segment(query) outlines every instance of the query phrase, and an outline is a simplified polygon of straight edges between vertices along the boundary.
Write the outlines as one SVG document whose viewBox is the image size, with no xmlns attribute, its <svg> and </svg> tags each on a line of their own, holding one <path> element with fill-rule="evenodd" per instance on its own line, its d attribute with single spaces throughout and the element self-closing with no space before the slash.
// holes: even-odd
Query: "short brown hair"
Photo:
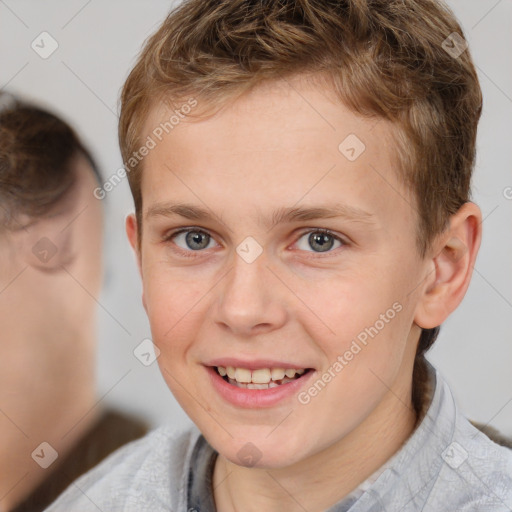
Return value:
<svg viewBox="0 0 512 512">
<path fill-rule="evenodd" d="M 72 159 L 79 153 L 85 155 L 99 181 L 99 171 L 89 151 L 85 148 L 72 128 L 60 118 L 45 110 L 20 101 L 9 95 L 10 102 L 5 101 L 7 95 L 3 94 L 0 98 L 4 104 L 0 109 L 0 227 L 14 229 L 19 227 L 15 218 L 20 214 L 36 217 L 43 215 L 66 195 L 77 178 L 72 171 Z"/>
<path fill-rule="evenodd" d="M 149 110 L 158 100 L 166 98 L 182 99 L 192 95 L 212 105 L 234 98 L 266 80 L 275 80 L 302 73 L 326 75 L 341 101 L 359 115 L 388 119 L 396 126 L 398 173 L 415 194 L 418 214 L 417 246 L 421 255 L 425 254 L 434 237 L 445 229 L 449 219 L 470 197 L 470 184 L 475 155 L 476 132 L 482 106 L 481 92 L 476 72 L 468 51 L 455 55 L 448 50 L 463 33 L 453 14 L 446 6 L 435 0 L 186 0 L 172 11 L 155 34 L 149 38 L 122 91 L 119 136 L 121 150 L 125 163 L 141 143 L 142 127 Z M 127 169 L 140 230 L 142 208 L 141 183 L 142 161 Z M 418 348 L 417 361 L 423 361 L 423 354 L 435 340 L 439 328 L 423 331 Z"/>
</svg>

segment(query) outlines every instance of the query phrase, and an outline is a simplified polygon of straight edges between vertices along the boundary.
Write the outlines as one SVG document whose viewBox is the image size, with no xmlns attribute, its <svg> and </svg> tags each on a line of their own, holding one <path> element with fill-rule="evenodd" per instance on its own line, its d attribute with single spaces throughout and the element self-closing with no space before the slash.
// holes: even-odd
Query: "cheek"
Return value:
<svg viewBox="0 0 512 512">
<path fill-rule="evenodd" d="M 363 342 L 373 334 L 387 332 L 398 314 L 396 309 L 402 309 L 400 302 L 401 297 L 397 287 L 383 279 L 372 275 L 371 267 L 366 266 L 364 271 L 331 273 L 327 277 L 297 281 L 294 288 L 305 306 L 296 309 L 301 315 L 301 322 L 307 326 L 312 339 L 316 339 L 320 336 L 331 348 L 330 352 L 338 353 L 349 348 L 350 341 L 359 337 Z"/>
<path fill-rule="evenodd" d="M 370 310 L 368 316 L 371 320 L 366 321 L 359 316 L 355 321 L 348 315 L 344 324 L 342 319 L 337 323 L 340 331 L 332 340 L 324 339 L 323 349 L 327 356 L 326 366 L 319 371 L 315 381 L 297 398 L 312 423 L 311 430 L 328 433 L 323 441 L 327 444 L 349 433 L 371 413 L 388 393 L 399 373 L 404 359 L 405 339 L 404 328 L 399 317 L 403 311 L 399 312 L 383 326 L 374 320 L 374 311 Z M 325 411 L 330 411 L 326 416 Z"/>
<path fill-rule="evenodd" d="M 167 365 L 171 364 L 178 359 L 182 359 L 187 347 L 192 343 L 205 314 L 206 296 L 209 288 L 207 282 L 199 279 L 185 280 L 179 272 L 169 270 L 164 263 L 156 263 L 145 265 L 143 272 L 144 277 L 143 281 L 144 297 L 154 343 L 161 349 L 161 359 L 165 360 Z"/>
<path fill-rule="evenodd" d="M 340 274 L 322 282 L 311 282 L 308 287 L 300 288 L 298 294 L 316 315 L 312 315 L 305 308 L 300 321 L 314 341 L 325 355 L 322 371 L 327 379 L 338 382 L 341 387 L 338 392 L 345 393 L 344 389 L 353 389 L 354 384 L 364 394 L 372 394 L 373 383 L 378 385 L 379 376 L 387 383 L 396 375 L 402 362 L 407 338 L 411 323 L 411 314 L 404 281 L 400 282 L 397 272 L 377 273 L 372 273 L 371 266 L 367 265 L 364 272 Z M 350 403 L 352 394 L 345 397 Z M 335 385 L 327 387 L 334 389 L 339 386 Z"/>
</svg>

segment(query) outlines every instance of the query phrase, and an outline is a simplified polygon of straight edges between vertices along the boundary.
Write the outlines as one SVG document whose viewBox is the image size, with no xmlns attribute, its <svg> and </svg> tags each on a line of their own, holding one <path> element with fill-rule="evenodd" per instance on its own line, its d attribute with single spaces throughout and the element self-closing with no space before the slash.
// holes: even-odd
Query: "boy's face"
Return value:
<svg viewBox="0 0 512 512">
<path fill-rule="evenodd" d="M 298 78 L 291 81 L 261 86 L 208 120 L 183 120 L 145 157 L 142 183 L 143 211 L 140 261 L 144 299 L 154 341 L 162 353 L 158 360 L 163 376 L 181 405 L 216 450 L 237 464 L 276 468 L 301 461 L 339 443 L 353 431 L 393 425 L 397 415 L 411 415 L 410 392 L 413 363 L 419 328 L 413 323 L 428 263 L 419 257 L 416 247 L 417 218 L 414 197 L 397 176 L 390 125 L 385 120 L 361 119 L 339 104 L 326 90 Z M 295 381 L 266 389 L 248 389 L 228 383 L 216 371 L 215 366 L 255 369 L 276 368 L 307 370 Z M 147 120 L 144 139 L 173 113 L 155 108 Z M 325 209 L 333 214 L 327 219 L 314 215 L 277 220 L 287 210 Z M 128 233 L 135 244 L 134 218 L 128 221 Z M 194 217 L 194 209 L 206 210 L 208 217 Z M 250 378 L 269 379 L 265 369 Z M 236 373 L 239 381 L 248 375 L 243 370 Z M 170 210 L 180 204 L 182 216 Z"/>
</svg>

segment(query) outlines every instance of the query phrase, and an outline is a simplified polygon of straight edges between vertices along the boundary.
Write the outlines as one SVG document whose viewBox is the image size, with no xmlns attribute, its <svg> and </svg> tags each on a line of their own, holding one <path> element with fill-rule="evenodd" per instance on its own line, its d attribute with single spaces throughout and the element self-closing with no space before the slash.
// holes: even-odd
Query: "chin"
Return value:
<svg viewBox="0 0 512 512">
<path fill-rule="evenodd" d="M 296 452 L 292 454 L 287 454 L 286 452 L 276 453 L 270 453 L 260 450 L 254 445 L 247 443 L 237 452 L 224 453 L 220 452 L 222 456 L 234 464 L 238 466 L 247 468 L 264 469 L 270 470 L 283 468 L 291 465 L 299 461 L 300 459 Z"/>
<path fill-rule="evenodd" d="M 304 441 L 297 443 L 294 439 L 287 436 L 279 436 L 274 433 L 269 435 L 272 429 L 266 428 L 258 435 L 237 435 L 233 438 L 213 439 L 207 438 L 211 445 L 226 459 L 232 463 L 242 467 L 266 469 L 276 469 L 286 467 L 298 462 L 307 456 Z"/>
</svg>

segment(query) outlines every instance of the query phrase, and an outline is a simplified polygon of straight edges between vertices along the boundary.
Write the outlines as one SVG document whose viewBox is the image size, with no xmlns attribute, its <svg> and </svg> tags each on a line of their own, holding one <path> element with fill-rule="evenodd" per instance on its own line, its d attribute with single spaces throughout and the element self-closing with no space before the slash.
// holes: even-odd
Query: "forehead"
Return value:
<svg viewBox="0 0 512 512">
<path fill-rule="evenodd" d="M 365 118 L 353 113 L 336 99 L 331 91 L 311 82 L 296 78 L 262 85 L 232 102 L 228 101 L 220 111 L 205 119 L 182 116 L 176 124 L 167 122 L 175 112 L 161 105 L 153 108 L 146 122 L 143 137 L 155 138 L 155 146 L 143 160 L 142 194 L 145 213 L 156 204 L 178 199 L 204 206 L 208 202 L 221 207 L 223 211 L 237 215 L 260 212 L 269 207 L 285 207 L 297 204 L 315 206 L 322 202 L 341 202 L 352 208 L 368 211 L 381 209 L 381 213 L 410 216 L 412 200 L 410 192 L 398 178 L 392 124 L 383 119 Z M 160 139 L 154 136 L 166 126 Z M 201 108 L 201 100 L 197 98 L 197 113 Z"/>
</svg>

